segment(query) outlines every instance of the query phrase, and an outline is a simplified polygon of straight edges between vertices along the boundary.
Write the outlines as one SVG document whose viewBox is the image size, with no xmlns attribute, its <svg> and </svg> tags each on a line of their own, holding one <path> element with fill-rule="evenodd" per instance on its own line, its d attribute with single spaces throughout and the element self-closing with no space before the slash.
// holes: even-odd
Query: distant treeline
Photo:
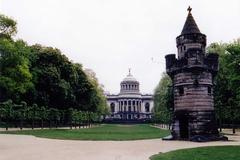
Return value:
<svg viewBox="0 0 240 160">
<path fill-rule="evenodd" d="M 74 63 L 67 58 L 59 49 L 50 47 L 45 47 L 39 44 L 30 46 L 22 40 L 14 40 L 13 37 L 17 32 L 16 21 L 4 15 L 0 15 L 0 103 L 1 101 L 0 110 L 0 119 L 7 120 L 6 114 L 9 118 L 14 119 L 11 114 L 18 108 L 22 108 L 20 113 L 24 107 L 26 113 L 26 108 L 35 108 L 34 111 L 35 111 L 45 108 L 49 113 L 56 112 L 67 111 L 71 108 L 82 113 L 89 113 L 106 114 L 108 111 L 105 97 L 102 89 L 99 85 L 97 79 L 93 74 L 89 74 L 83 70 L 82 65 L 78 63 Z M 26 115 L 22 115 L 19 117 L 24 117 Z M 15 107 L 19 105 L 23 107 Z"/>
</svg>

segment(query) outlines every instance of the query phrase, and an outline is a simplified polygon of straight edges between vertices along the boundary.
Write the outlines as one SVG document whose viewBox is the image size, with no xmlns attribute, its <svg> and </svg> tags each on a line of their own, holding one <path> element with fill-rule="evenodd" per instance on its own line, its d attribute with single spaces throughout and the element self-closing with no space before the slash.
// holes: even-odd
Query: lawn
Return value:
<svg viewBox="0 0 240 160">
<path fill-rule="evenodd" d="M 183 149 L 169 152 L 165 153 L 161 153 L 157 155 L 150 157 L 151 160 L 240 160 L 240 146 L 214 146 L 210 147 L 203 147 L 188 149 Z"/>
<path fill-rule="evenodd" d="M 103 125 L 91 128 L 72 129 L 42 129 L 15 131 L 4 131 L 0 132 L 2 134 L 11 134 L 32 135 L 38 137 L 50 138 L 55 139 L 59 139 L 80 140 L 133 140 L 148 139 L 161 138 L 168 135 L 170 132 L 167 130 L 159 129 L 146 124 L 136 125 L 115 125 L 105 124 Z"/>
</svg>

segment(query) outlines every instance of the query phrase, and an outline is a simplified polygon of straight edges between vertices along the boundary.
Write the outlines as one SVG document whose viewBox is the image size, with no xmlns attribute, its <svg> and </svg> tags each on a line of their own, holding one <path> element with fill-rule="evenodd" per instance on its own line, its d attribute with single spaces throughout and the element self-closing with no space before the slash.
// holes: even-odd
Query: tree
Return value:
<svg viewBox="0 0 240 160">
<path fill-rule="evenodd" d="M 79 116 L 77 117 L 79 124 L 82 120 L 82 116 L 89 119 L 83 121 L 90 122 L 90 117 L 85 117 L 85 113 L 92 112 L 102 114 L 108 114 L 106 99 L 103 93 L 103 89 L 97 81 L 96 74 L 87 74 L 90 72 L 84 72 L 81 64 L 71 62 L 59 49 L 51 47 L 46 47 L 39 44 L 30 46 L 22 40 L 15 40 L 11 37 L 17 33 L 16 22 L 10 18 L 0 14 L 0 102 L 5 102 L 10 98 L 15 105 L 13 108 L 14 116 L 7 120 L 5 116 L 5 107 L 1 108 L 0 119 L 7 121 L 14 119 L 18 122 L 20 122 L 20 128 L 22 129 L 24 118 L 27 125 L 31 123 L 32 130 L 34 129 L 36 120 L 41 120 L 41 127 L 43 128 L 44 124 L 44 120 L 49 120 L 50 128 L 54 120 L 57 128 L 60 121 L 64 124 L 64 120 L 69 118 L 71 121 L 70 125 L 72 125 L 73 115 L 73 111 L 76 110 Z M 39 106 L 47 106 L 49 109 L 41 107 Z M 72 111 L 67 109 L 72 108 L 74 109 Z M 68 114 L 63 114 L 66 110 Z"/>
<path fill-rule="evenodd" d="M 17 32 L 17 22 L 10 18 L 4 15 L 0 14 L 0 39 L 1 37 L 10 38 L 12 36 L 14 36 Z"/>
<path fill-rule="evenodd" d="M 171 118 L 171 114 L 170 110 L 173 106 L 172 92 L 171 89 L 171 80 L 169 76 L 165 73 L 163 73 L 160 81 L 154 92 L 154 117 L 155 121 L 157 121 L 161 123 L 170 123 Z"/>
<path fill-rule="evenodd" d="M 240 40 L 238 40 L 228 44 L 215 43 L 211 44 L 208 48 L 208 53 L 214 52 L 219 54 L 219 71 L 215 79 L 214 92 L 214 102 L 216 111 L 220 126 L 220 131 L 222 122 L 223 121 L 227 123 L 232 123 L 233 133 L 235 133 L 235 122 L 240 122 L 240 98 L 239 100 L 240 94 L 240 86 L 239 88 L 240 80 L 240 69 L 239 71 L 240 63 Z"/>
<path fill-rule="evenodd" d="M 5 111 L 3 106 L 1 102 L 0 105 L 0 126 L 2 124 L 2 120 L 4 117 L 4 113 Z"/>
<path fill-rule="evenodd" d="M 8 100 L 8 101 L 1 103 L 1 108 L 3 109 L 1 109 L 3 113 L 3 118 L 5 119 L 6 125 L 6 130 L 8 130 L 10 120 L 12 119 L 14 115 L 13 104 L 12 100 Z"/>
<path fill-rule="evenodd" d="M 47 108 L 43 106 L 42 106 L 39 111 L 39 114 L 41 122 L 41 127 L 43 130 L 44 124 L 44 120 L 47 120 L 47 116 L 48 116 L 47 112 Z"/>
<path fill-rule="evenodd" d="M 96 73 L 90 69 L 85 69 L 84 72 L 85 72 L 87 76 L 89 81 L 90 81 L 93 88 L 92 92 L 91 93 L 91 101 L 90 103 L 92 108 L 96 109 L 95 110 L 91 110 L 104 114 L 107 114 L 107 107 L 108 109 L 106 97 L 104 95 L 104 91 L 103 87 L 105 86 L 99 84 L 98 80 L 96 76 Z"/>
<path fill-rule="evenodd" d="M 58 109 L 54 108 L 50 108 L 49 111 L 48 118 L 49 116 L 49 127 L 52 128 L 52 122 L 56 123 L 55 124 L 55 126 L 57 129 L 60 118 L 60 113 Z"/>
<path fill-rule="evenodd" d="M 7 39 L 1 39 L 0 37 L 0 94 L 0 101 L 5 101 L 9 99 L 11 99 L 15 102 L 20 102 L 21 100 L 21 96 L 25 93 L 31 88 L 32 88 L 32 76 L 29 70 L 29 62 L 27 57 L 29 53 L 30 50 L 28 49 L 27 44 L 20 40 L 15 42 L 12 41 Z"/>
<path fill-rule="evenodd" d="M 22 130 L 23 125 L 23 121 L 27 119 L 26 114 L 25 112 L 27 107 L 27 103 L 24 101 L 22 101 L 20 105 L 22 107 L 19 109 L 20 117 L 20 129 Z"/>
<path fill-rule="evenodd" d="M 19 126 L 22 131 L 23 126 L 23 122 L 25 118 L 24 108 L 27 106 L 27 103 L 23 101 L 19 104 L 14 104 L 13 107 L 14 113 L 14 117 L 16 124 L 17 127 L 19 122 Z"/>
<path fill-rule="evenodd" d="M 67 111 L 68 123 L 69 126 L 70 124 L 70 129 L 72 129 L 73 113 L 73 108 L 69 108 Z"/>
<path fill-rule="evenodd" d="M 75 130 L 77 127 L 77 123 L 79 119 L 79 113 L 75 108 L 72 113 L 72 121 L 73 119 Z"/>
</svg>

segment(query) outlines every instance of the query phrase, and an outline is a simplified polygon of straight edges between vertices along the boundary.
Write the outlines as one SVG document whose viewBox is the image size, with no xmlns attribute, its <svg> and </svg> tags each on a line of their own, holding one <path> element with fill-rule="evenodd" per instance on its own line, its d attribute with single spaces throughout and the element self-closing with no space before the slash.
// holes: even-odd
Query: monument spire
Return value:
<svg viewBox="0 0 240 160">
<path fill-rule="evenodd" d="M 189 6 L 187 10 L 188 10 L 188 15 L 185 22 L 184 26 L 182 30 L 181 35 L 185 34 L 200 33 L 201 33 L 193 17 L 191 12 L 192 10 L 193 9 Z"/>
<path fill-rule="evenodd" d="M 131 76 L 131 68 L 129 68 L 129 74 L 127 75 Z"/>
<path fill-rule="evenodd" d="M 189 6 L 187 10 L 188 10 L 189 14 L 191 11 L 193 9 Z"/>
</svg>

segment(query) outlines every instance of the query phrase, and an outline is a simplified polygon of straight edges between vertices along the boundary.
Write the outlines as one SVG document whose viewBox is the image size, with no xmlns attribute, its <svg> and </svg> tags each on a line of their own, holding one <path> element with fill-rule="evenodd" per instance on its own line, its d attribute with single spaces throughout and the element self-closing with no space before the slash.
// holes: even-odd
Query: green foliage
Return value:
<svg viewBox="0 0 240 160">
<path fill-rule="evenodd" d="M 12 19 L 4 15 L 0 14 L 0 37 L 10 38 L 10 37 L 15 35 L 17 33 L 17 29 L 16 25 L 17 25 L 16 21 L 15 21 Z"/>
<path fill-rule="evenodd" d="M 30 50 L 26 44 L 22 41 L 18 41 L 14 42 L 10 40 L 4 38 L 0 38 L 0 93 L 1 91 L 0 99 L 1 101 L 5 101 L 8 99 L 12 99 L 15 101 L 20 101 L 20 96 L 23 94 L 32 87 L 32 74 L 30 73 L 29 66 L 29 61 L 27 58 L 30 52 Z"/>
<path fill-rule="evenodd" d="M 236 122 L 240 122 L 240 71 L 240 41 L 238 40 L 232 43 L 226 44 L 214 43 L 209 46 L 208 49 L 209 53 L 214 52 L 219 54 L 219 71 L 215 79 L 214 92 L 214 98 L 215 106 L 217 114 L 217 118 L 219 119 L 220 123 L 230 123 L 236 121 Z"/>
<path fill-rule="evenodd" d="M 9 122 L 14 116 L 13 104 L 12 100 L 8 100 L 8 101 L 1 103 L 0 104 L 1 118 L 5 120 L 6 124 L 6 130 L 8 130 L 8 124 Z"/>
<path fill-rule="evenodd" d="M 183 149 L 169 152 L 165 153 L 161 153 L 157 155 L 150 157 L 151 160 L 185 160 L 189 159 L 196 160 L 240 160 L 240 151 L 239 153 L 240 146 L 212 146 L 210 147 L 203 147 L 188 149 Z"/>
<path fill-rule="evenodd" d="M 171 114 L 170 110 L 173 106 L 172 105 L 172 96 L 171 87 L 172 83 L 170 77 L 165 73 L 163 73 L 162 77 L 159 83 L 154 92 L 154 120 L 159 123 L 170 123 L 171 118 Z"/>
<path fill-rule="evenodd" d="M 29 47 L 24 41 L 20 40 L 15 41 L 11 37 L 17 32 L 16 25 L 17 23 L 13 20 L 3 15 L 0 15 L 0 102 L 4 102 L 11 98 L 14 103 L 18 104 L 22 101 L 26 102 L 28 106 L 22 104 L 24 109 L 20 111 L 19 107 L 14 107 L 14 110 L 19 111 L 15 116 L 15 120 L 25 119 L 30 121 L 33 119 L 39 119 L 43 120 L 51 118 L 59 121 L 58 115 L 64 114 L 65 110 L 72 108 L 78 111 L 98 112 L 100 114 L 106 114 L 106 110 L 107 106 L 105 97 L 96 77 L 91 77 L 84 72 L 81 64 L 71 62 L 58 48 L 47 47 L 37 44 Z M 47 107 L 41 108 L 43 106 L 47 106 L 51 109 L 49 111 Z M 47 113 L 49 117 L 47 118 Z"/>
</svg>

